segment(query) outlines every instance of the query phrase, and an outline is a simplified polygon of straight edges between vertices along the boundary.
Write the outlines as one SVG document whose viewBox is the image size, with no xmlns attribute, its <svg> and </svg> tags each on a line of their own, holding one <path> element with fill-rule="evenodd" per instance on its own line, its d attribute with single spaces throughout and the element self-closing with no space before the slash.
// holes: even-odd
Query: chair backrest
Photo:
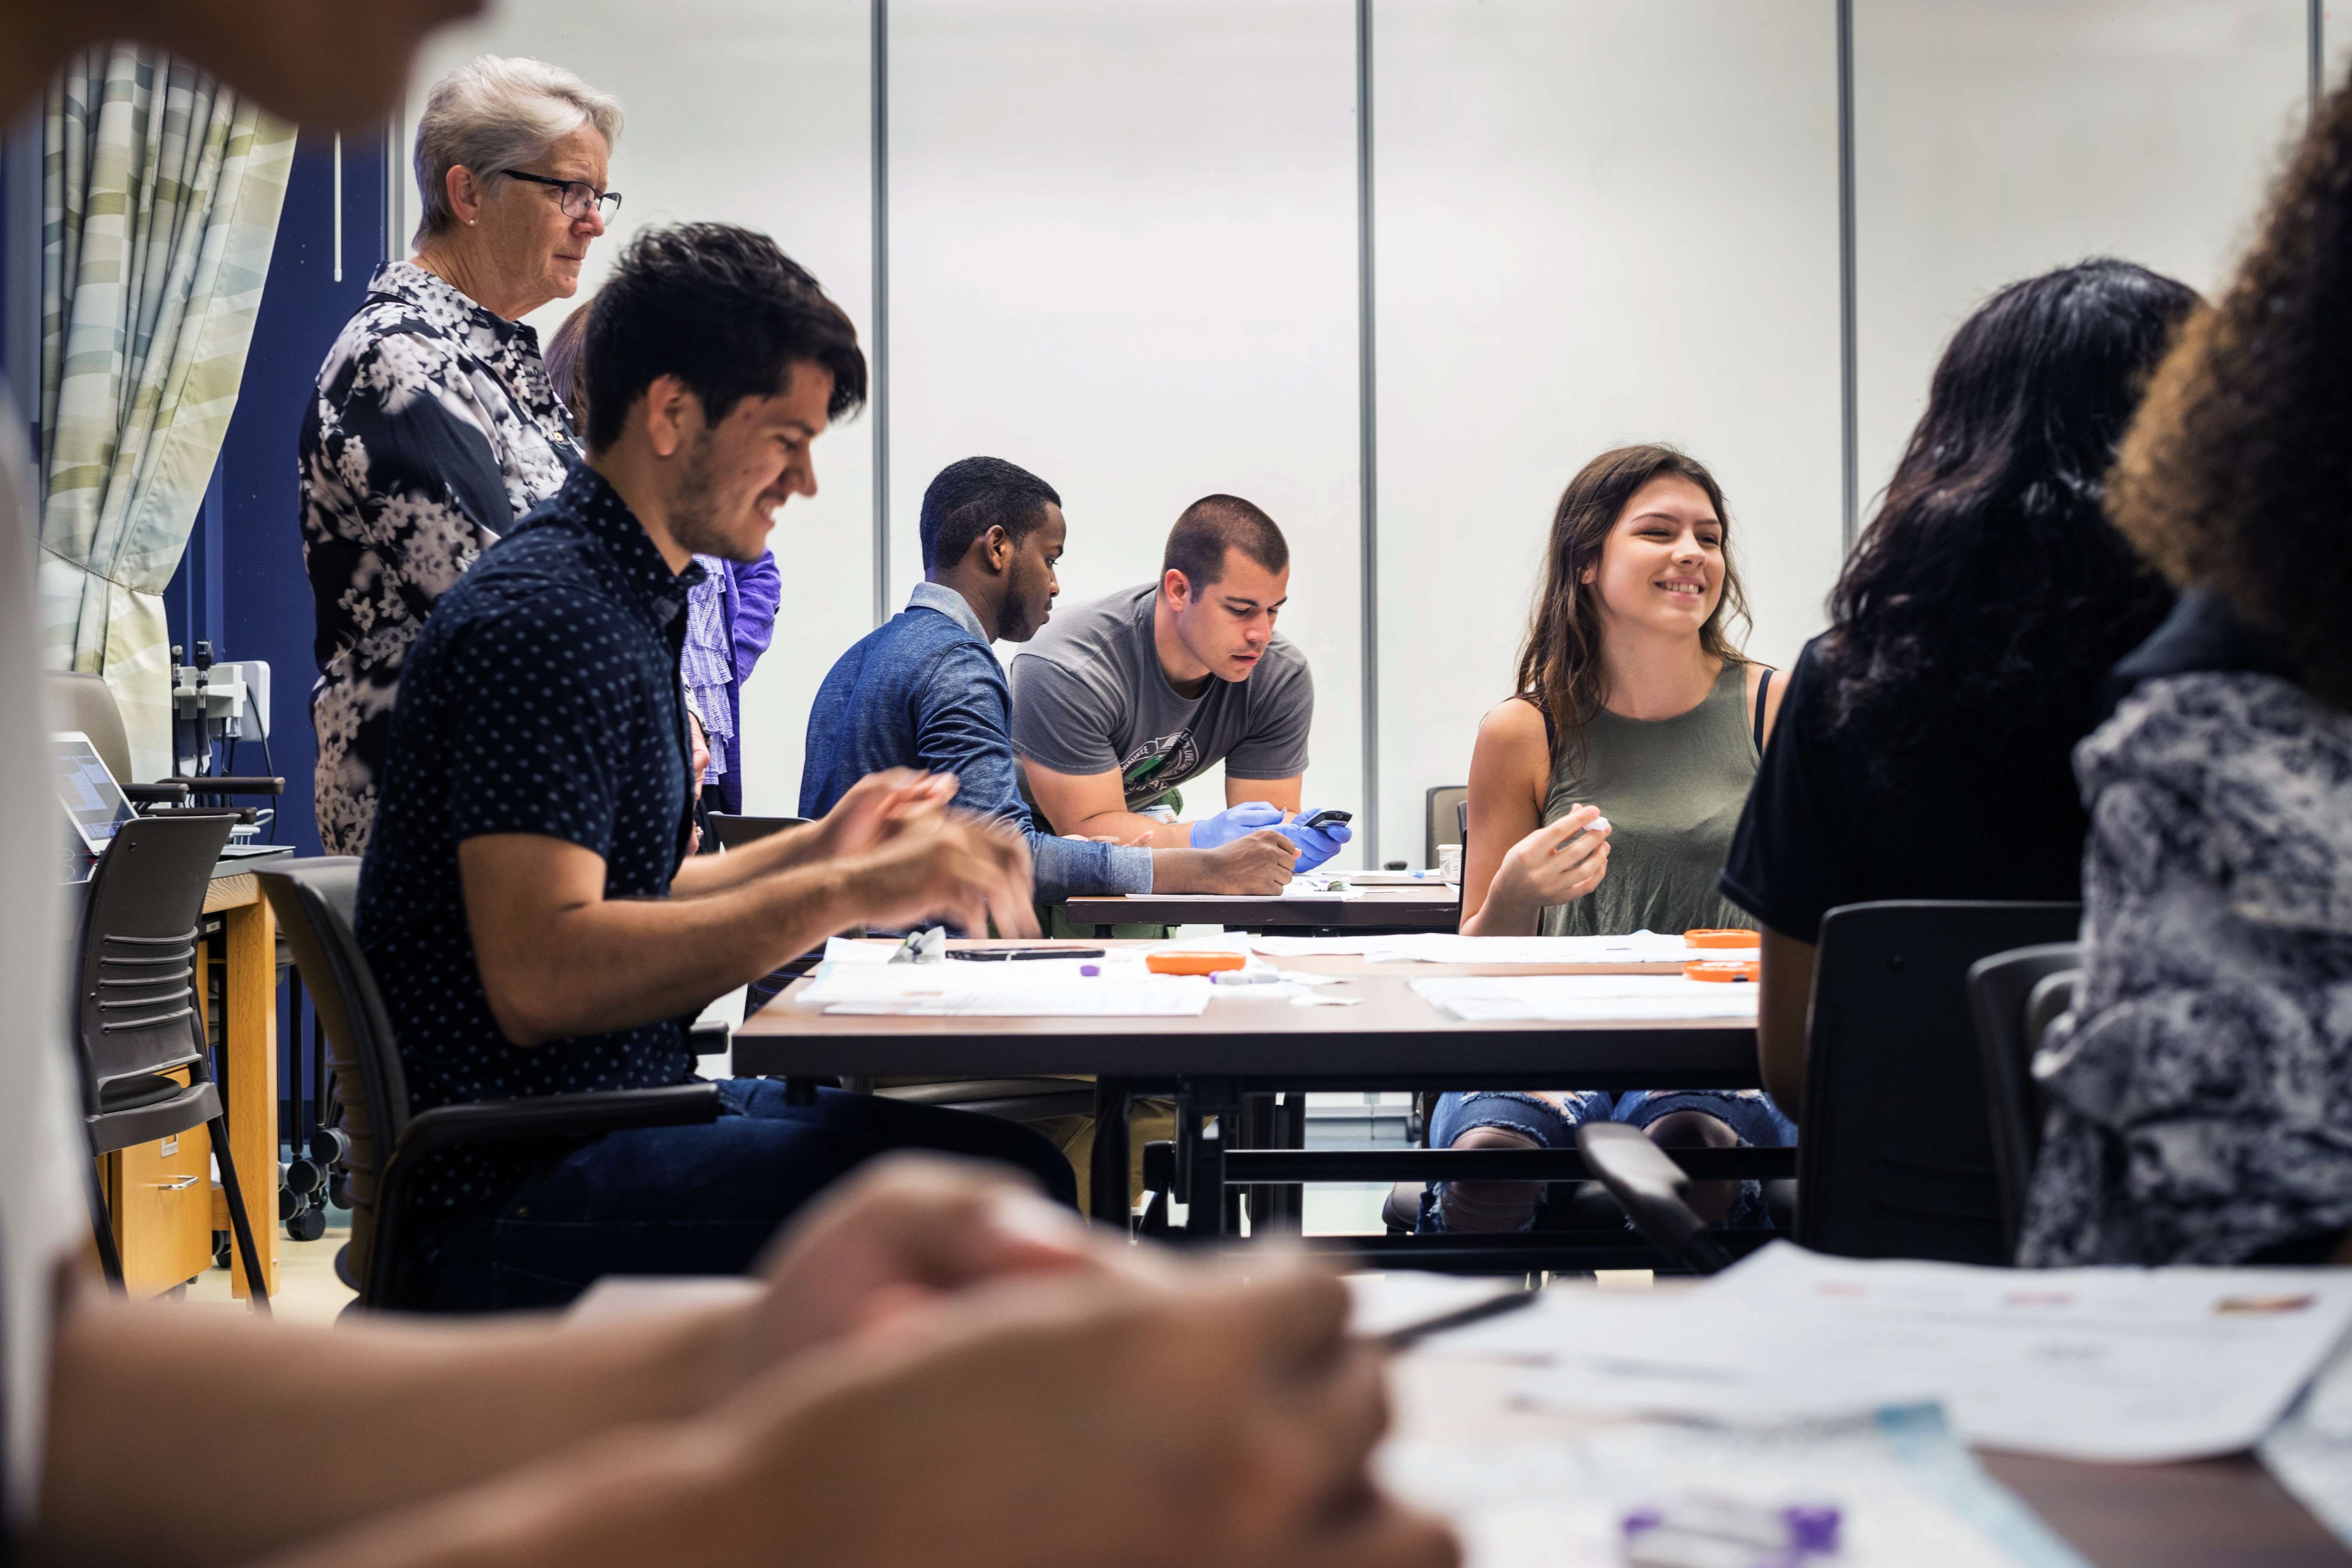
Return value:
<svg viewBox="0 0 2352 1568">
<path fill-rule="evenodd" d="M 209 881 L 234 823 L 225 815 L 173 818 L 137 818 L 122 824 L 99 858 L 88 885 L 79 932 L 76 1034 L 89 1111 L 103 1109 L 110 1087 L 188 1066 L 200 1080 L 209 1076 L 196 995 L 199 927 Z"/>
<path fill-rule="evenodd" d="M 808 819 L 791 816 L 761 816 L 714 813 L 709 814 L 709 819 L 722 848 L 732 849 L 743 847 L 785 828 L 806 825 Z"/>
<path fill-rule="evenodd" d="M 1425 794 L 1425 853 L 1423 864 L 1425 868 L 1436 868 L 1440 845 L 1463 843 L 1463 822 L 1467 793 L 1467 785 L 1431 786 Z"/>
<path fill-rule="evenodd" d="M 1969 973 L 1968 986 L 1986 1087 L 1990 1129 L 2005 1244 L 2014 1254 L 2046 1108 L 2046 1100 L 2031 1070 L 2032 1058 L 2049 1025 L 2070 1005 L 2081 962 L 2081 945 L 2072 942 L 2042 944 L 1998 953 L 1976 963 Z"/>
<path fill-rule="evenodd" d="M 382 1172 L 410 1117 L 410 1101 L 395 1038 L 384 1005 L 354 931 L 360 859 L 349 856 L 270 862 L 257 871 L 326 1034 L 334 1095 L 349 1139 L 352 1229 L 350 1279 L 368 1279 Z"/>
<path fill-rule="evenodd" d="M 1821 927 L 1809 1032 L 1796 1240 L 1809 1247 L 1839 1255 L 2005 1264 L 2012 1255 L 2003 1235 L 1982 1067 L 1966 985 L 1970 966 L 1990 954 L 2030 944 L 2073 940 L 2081 910 L 2075 903 L 1904 900 L 1846 906 L 1829 911 Z"/>
<path fill-rule="evenodd" d="M 132 778 L 127 736 L 114 696 L 101 675 L 51 670 L 46 675 L 53 721 L 59 730 L 82 731 L 88 738 L 118 784 L 140 782 Z"/>
</svg>

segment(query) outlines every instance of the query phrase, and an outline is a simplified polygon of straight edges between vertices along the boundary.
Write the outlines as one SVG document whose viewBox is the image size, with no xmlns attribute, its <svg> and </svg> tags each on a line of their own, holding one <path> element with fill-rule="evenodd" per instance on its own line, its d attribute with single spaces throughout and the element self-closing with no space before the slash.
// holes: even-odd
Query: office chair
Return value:
<svg viewBox="0 0 2352 1568">
<path fill-rule="evenodd" d="M 1829 911 L 1821 929 L 1812 995 L 1793 1239 L 1811 1249 L 1844 1256 L 2006 1264 L 2014 1255 L 2004 1231 L 1985 1072 L 1969 999 L 1969 973 L 1981 958 L 2025 945 L 2072 940 L 2081 915 L 2076 903 L 1901 900 L 1844 906 Z M 1586 1151 L 1594 1170 L 1651 1243 L 1671 1252 L 1682 1243 L 1683 1220 L 1660 1224 L 1659 1205 L 1672 1200 L 1612 1143 Z"/>
<path fill-rule="evenodd" d="M 268 1313 L 267 1284 L 230 1149 L 226 1123 L 196 1004 L 201 917 L 210 878 L 233 826 L 226 815 L 176 815 L 125 821 L 99 858 L 87 887 L 79 938 L 75 1038 L 84 1094 L 84 1119 L 93 1158 L 205 1127 L 256 1312 Z M 94 1226 L 102 1266 L 110 1283 L 121 1289 L 124 1272 L 102 1196 L 94 1196 Z M 170 1075 L 184 1068 L 189 1079 L 184 1085 Z"/>
<path fill-rule="evenodd" d="M 1467 785 L 1431 786 L 1425 793 L 1425 850 L 1423 866 L 1433 869 L 1438 865 L 1438 849 L 1441 845 L 1462 843 L 1463 821 L 1466 805 Z"/>
<path fill-rule="evenodd" d="M 285 934 L 327 1037 L 333 1097 L 350 1141 L 348 1187 L 352 1200 L 352 1240 L 336 1257 L 337 1272 L 367 1309 L 420 1310 L 424 1285 L 402 1254 L 411 1184 L 435 1156 L 458 1147 L 555 1137 L 591 1137 L 618 1130 L 709 1122 L 720 1113 L 717 1087 L 703 1082 L 623 1091 L 569 1094 L 445 1106 L 413 1113 L 402 1062 L 386 1010 L 353 931 L 360 862 L 356 858 L 321 858 L 257 866 L 256 871 Z"/>
<path fill-rule="evenodd" d="M 2047 1108 L 2046 1098 L 2032 1073 L 2032 1060 L 2049 1027 L 2070 1009 L 2081 975 L 2082 950 L 2077 942 L 2061 942 L 2018 949 L 1983 959 L 1969 969 L 1968 986 L 1981 1055 L 2004 1242 L 2014 1256 Z"/>
<path fill-rule="evenodd" d="M 46 675 L 55 721 L 63 728 L 87 734 L 99 756 L 133 805 L 142 809 L 184 807 L 194 795 L 222 798 L 252 795 L 273 796 L 283 794 L 284 777 L 256 775 L 211 775 L 197 779 L 179 778 L 133 784 L 128 739 L 113 693 L 100 675 L 51 670 Z M 250 807 L 237 813 L 250 821 Z"/>
<path fill-rule="evenodd" d="M 741 847 L 764 837 L 789 827 L 807 825 L 809 819 L 791 816 L 782 817 L 734 815 L 711 811 L 708 816 L 721 847 L 730 850 Z"/>
</svg>

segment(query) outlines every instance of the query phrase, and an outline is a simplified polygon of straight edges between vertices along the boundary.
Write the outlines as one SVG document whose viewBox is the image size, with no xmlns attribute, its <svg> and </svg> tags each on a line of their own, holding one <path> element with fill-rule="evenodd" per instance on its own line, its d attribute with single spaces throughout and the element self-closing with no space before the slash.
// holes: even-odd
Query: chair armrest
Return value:
<svg viewBox="0 0 2352 1568">
<path fill-rule="evenodd" d="M 707 1122 L 717 1119 L 721 1108 L 716 1085 L 700 1081 L 647 1089 L 559 1095 L 442 1106 L 413 1117 L 398 1140 L 386 1170 L 459 1146 L 551 1137 L 589 1136 L 618 1130 Z"/>
<path fill-rule="evenodd" d="M 222 774 L 184 777 L 175 781 L 159 781 L 159 784 L 179 783 L 194 793 L 208 795 L 279 795 L 285 792 L 285 779 L 281 776 L 234 775 Z"/>
<path fill-rule="evenodd" d="M 1681 1197 L 1691 1178 L 1675 1161 L 1637 1129 L 1619 1122 L 1587 1122 L 1578 1128 L 1578 1145 L 1590 1171 L 1618 1201 L 1636 1230 L 1674 1262 L 1709 1275 L 1729 1265 L 1730 1255 L 1707 1230 L 1706 1224 Z"/>
<path fill-rule="evenodd" d="M 459 1147 L 546 1138 L 583 1137 L 637 1128 L 707 1123 L 716 1120 L 723 1108 L 716 1084 L 699 1081 L 646 1089 L 559 1095 L 437 1107 L 411 1118 L 383 1166 L 378 1183 L 375 1228 L 368 1260 L 370 1304 L 386 1305 L 404 1217 L 406 1191 L 412 1173 L 434 1155 Z"/>
<path fill-rule="evenodd" d="M 728 1025 L 719 1022 L 697 1022 L 688 1029 L 688 1048 L 696 1057 L 717 1054 L 730 1050 L 732 1030 Z"/>
<path fill-rule="evenodd" d="M 131 784 L 121 785 L 124 797 L 135 804 L 150 804 L 166 802 L 184 802 L 189 797 L 190 790 L 185 781 L 168 781 L 147 784 Z"/>
</svg>

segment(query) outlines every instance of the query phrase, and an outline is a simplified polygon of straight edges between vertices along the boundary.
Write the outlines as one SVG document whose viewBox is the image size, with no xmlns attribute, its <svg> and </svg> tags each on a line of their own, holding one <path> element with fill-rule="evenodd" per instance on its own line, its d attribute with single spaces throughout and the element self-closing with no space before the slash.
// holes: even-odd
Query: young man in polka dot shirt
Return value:
<svg viewBox="0 0 2352 1568">
<path fill-rule="evenodd" d="M 685 1025 L 705 1003 L 853 925 L 908 926 L 937 917 L 970 929 L 1034 935 L 1029 856 L 1015 833 L 948 810 L 957 781 L 902 770 L 866 778 L 820 821 L 722 857 L 688 858 L 689 748 L 677 673 L 694 554 L 756 559 L 783 503 L 815 490 L 810 447 L 830 421 L 861 403 L 866 367 L 847 317 L 765 237 L 721 225 L 650 230 L 632 243 L 600 295 L 585 343 L 590 459 L 442 598 L 408 658 L 376 826 L 362 874 L 358 932 L 382 985 L 416 1106 L 669 1085 L 692 1076 Z M 424 1173 L 415 1257 L 445 1308 L 558 1305 L 605 1273 L 741 1271 L 792 1209 L 856 1162 L 888 1147 L 926 1146 L 1025 1165 L 1065 1199 L 1074 1189 L 1068 1164 L 1042 1138 L 1005 1121 L 826 1089 L 814 1106 L 786 1105 L 780 1083 L 740 1079 L 721 1085 L 729 1112 L 713 1124 L 617 1131 L 568 1150 L 459 1152 Z"/>
</svg>

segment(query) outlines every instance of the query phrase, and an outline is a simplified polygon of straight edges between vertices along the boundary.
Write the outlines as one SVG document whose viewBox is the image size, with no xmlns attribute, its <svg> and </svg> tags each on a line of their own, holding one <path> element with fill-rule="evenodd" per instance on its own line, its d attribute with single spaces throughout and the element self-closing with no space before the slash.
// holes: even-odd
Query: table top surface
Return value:
<svg viewBox="0 0 2352 1568">
<path fill-rule="evenodd" d="M 1402 963 L 1373 964 L 1356 955 L 1281 956 L 1279 967 L 1341 976 L 1344 984 L 1317 988 L 1318 994 L 1357 999 L 1353 1006 L 1295 1006 L 1286 998 L 1219 992 L 1198 1016 L 1024 1017 L 833 1016 L 795 1004 L 807 981 L 797 981 L 736 1031 L 735 1070 L 754 1075 L 929 1074 L 955 1077 L 1067 1073 L 1154 1077 L 1193 1075 L 1279 1076 L 1295 1087 L 1476 1087 L 1567 1083 L 1588 1088 L 1745 1087 L 1758 1084 L 1754 1024 L 1745 1020 L 1465 1023 L 1440 1012 L 1410 988 L 1412 980 L 1454 975 L 1673 973 L 1675 965 L 1460 965 Z M 1069 946 L 1147 946 L 1141 942 L 1095 942 Z"/>
<path fill-rule="evenodd" d="M 1993 1478 L 2019 1496 L 2096 1568 L 2203 1568 L 2217 1563 L 2258 1563 L 2272 1568 L 2336 1568 L 2352 1563 L 2352 1553 L 2250 1457 L 2166 1465 L 2105 1465 L 1984 1451 L 1978 1457 Z M 1401 1356 L 1392 1365 L 1399 1438 L 1496 1449 L 1573 1436 L 1580 1418 L 1528 1408 L 1511 1400 L 1508 1390 L 1525 1372 L 1500 1363 L 1450 1358 L 1439 1348 Z"/>
<path fill-rule="evenodd" d="M 1250 927 L 1314 927 L 1381 930 L 1454 929 L 1460 897 L 1457 886 L 1434 881 L 1424 885 L 1370 887 L 1348 899 L 1149 894 L 1071 898 L 1065 905 L 1069 920 L 1079 924 L 1152 923 L 1157 924 L 1206 923 Z"/>
</svg>

